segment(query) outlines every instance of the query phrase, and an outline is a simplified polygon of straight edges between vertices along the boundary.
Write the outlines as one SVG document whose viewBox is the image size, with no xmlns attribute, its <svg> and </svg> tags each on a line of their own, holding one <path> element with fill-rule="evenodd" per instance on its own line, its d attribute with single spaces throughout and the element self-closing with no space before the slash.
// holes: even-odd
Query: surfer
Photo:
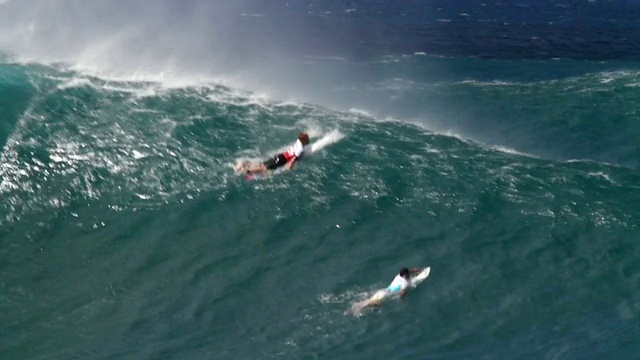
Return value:
<svg viewBox="0 0 640 360">
<path fill-rule="evenodd" d="M 415 268 L 409 269 L 403 267 L 393 280 L 388 287 L 376 291 L 373 296 L 361 302 L 357 303 L 352 306 L 351 311 L 354 314 L 358 314 L 367 307 L 375 307 L 380 305 L 391 296 L 398 296 L 403 297 L 411 285 L 411 274 L 419 273 L 424 269 L 420 268 Z"/>
<path fill-rule="evenodd" d="M 265 173 L 269 170 L 273 170 L 284 166 L 285 170 L 290 170 L 297 160 L 301 158 L 304 152 L 304 146 L 309 145 L 309 135 L 305 132 L 301 132 L 296 141 L 289 149 L 276 155 L 260 164 L 253 165 L 253 166 L 248 163 L 241 164 L 236 170 L 239 171 L 245 169 L 248 174 Z"/>
</svg>

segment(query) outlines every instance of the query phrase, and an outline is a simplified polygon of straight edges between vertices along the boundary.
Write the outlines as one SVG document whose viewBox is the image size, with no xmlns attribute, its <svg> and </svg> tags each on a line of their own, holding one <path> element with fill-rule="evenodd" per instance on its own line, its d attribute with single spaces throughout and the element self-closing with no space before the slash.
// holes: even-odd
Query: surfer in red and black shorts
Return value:
<svg viewBox="0 0 640 360">
<path fill-rule="evenodd" d="M 301 158 L 304 152 L 304 146 L 309 145 L 309 135 L 305 132 L 301 132 L 298 137 L 297 141 L 286 151 L 278 154 L 260 164 L 255 165 L 247 169 L 247 174 L 264 173 L 269 170 L 273 170 L 284 166 L 286 170 L 290 170 L 296 161 Z"/>
</svg>

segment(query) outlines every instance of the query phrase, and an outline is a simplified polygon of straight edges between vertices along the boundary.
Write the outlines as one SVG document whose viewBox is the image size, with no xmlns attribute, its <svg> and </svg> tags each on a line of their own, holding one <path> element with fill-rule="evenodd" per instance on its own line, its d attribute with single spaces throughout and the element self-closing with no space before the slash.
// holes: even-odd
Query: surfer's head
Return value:
<svg viewBox="0 0 640 360">
<path fill-rule="evenodd" d="M 298 139 L 300 140 L 303 145 L 308 145 L 309 143 L 309 135 L 305 132 L 301 132 L 299 135 Z"/>
<path fill-rule="evenodd" d="M 400 271 L 400 276 L 405 278 L 408 279 L 410 275 L 409 269 L 407 268 L 402 268 Z"/>
</svg>

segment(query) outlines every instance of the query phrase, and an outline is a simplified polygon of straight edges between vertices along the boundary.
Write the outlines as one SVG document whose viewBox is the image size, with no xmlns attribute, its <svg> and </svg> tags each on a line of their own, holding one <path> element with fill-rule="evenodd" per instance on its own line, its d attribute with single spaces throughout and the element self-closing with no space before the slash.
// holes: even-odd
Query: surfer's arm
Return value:
<svg viewBox="0 0 640 360">
<path fill-rule="evenodd" d="M 407 287 L 403 289 L 399 292 L 399 295 L 401 298 L 405 296 L 408 290 L 408 287 Z"/>
<path fill-rule="evenodd" d="M 399 292 L 399 296 L 403 298 L 406 294 L 410 286 L 408 285 Z M 412 268 L 408 271 L 413 274 L 415 273 L 419 273 L 424 269 L 420 268 L 416 267 L 417 268 Z M 408 283 L 411 284 L 411 282 Z"/>
</svg>

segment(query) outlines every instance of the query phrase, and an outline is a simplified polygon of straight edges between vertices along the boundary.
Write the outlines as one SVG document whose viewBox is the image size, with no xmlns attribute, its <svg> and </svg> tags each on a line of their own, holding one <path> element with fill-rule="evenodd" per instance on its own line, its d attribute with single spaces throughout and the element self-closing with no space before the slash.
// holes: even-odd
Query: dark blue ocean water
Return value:
<svg viewBox="0 0 640 360">
<path fill-rule="evenodd" d="M 204 1 L 104 2 L 7 0 L 0 5 L 0 359 L 22 359 L 636 359 L 640 351 L 640 172 L 640 57 L 640 1 L 250 1 L 214 3 Z M 260 160 L 288 146 L 302 129 L 313 137 L 310 152 L 292 171 L 252 183 L 232 172 L 237 159 Z M 347 308 L 388 284 L 401 267 L 432 266 L 431 277 L 401 300 L 393 300 L 359 317 L 343 315 Z"/>
</svg>

